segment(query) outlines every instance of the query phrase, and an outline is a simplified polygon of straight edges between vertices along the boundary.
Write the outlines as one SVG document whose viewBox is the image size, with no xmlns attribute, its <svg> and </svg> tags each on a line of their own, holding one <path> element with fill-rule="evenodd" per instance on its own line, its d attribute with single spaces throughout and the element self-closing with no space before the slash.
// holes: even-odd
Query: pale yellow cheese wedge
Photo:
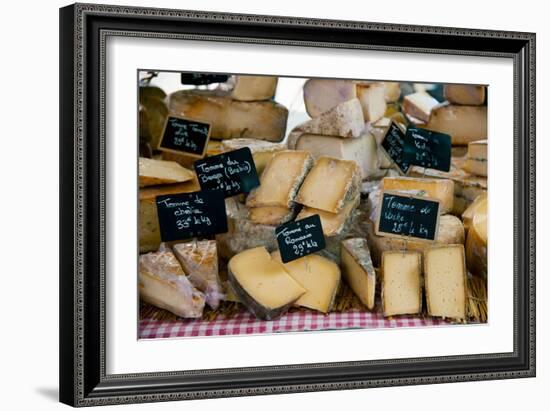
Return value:
<svg viewBox="0 0 550 411">
<path fill-rule="evenodd" d="M 194 175 L 194 172 L 183 167 L 176 162 L 170 161 L 158 160 L 141 157 L 139 159 L 139 181 L 140 187 L 163 184 L 169 184 L 185 182 L 193 179 Z"/>
<path fill-rule="evenodd" d="M 420 313 L 422 309 L 421 262 L 421 254 L 413 251 L 387 251 L 382 254 L 381 274 L 382 276 L 382 303 L 384 316 L 391 316 L 405 314 L 416 314 Z"/>
</svg>

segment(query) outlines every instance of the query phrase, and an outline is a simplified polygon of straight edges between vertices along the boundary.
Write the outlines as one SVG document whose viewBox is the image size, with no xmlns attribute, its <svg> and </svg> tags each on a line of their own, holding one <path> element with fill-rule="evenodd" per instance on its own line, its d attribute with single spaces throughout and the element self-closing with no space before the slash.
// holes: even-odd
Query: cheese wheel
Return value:
<svg viewBox="0 0 550 411">
<path fill-rule="evenodd" d="M 466 256 L 467 268 L 472 274 L 486 278 L 487 276 L 487 199 L 481 201 L 472 219 L 471 225 L 468 231 L 468 234 L 466 242 Z"/>
</svg>

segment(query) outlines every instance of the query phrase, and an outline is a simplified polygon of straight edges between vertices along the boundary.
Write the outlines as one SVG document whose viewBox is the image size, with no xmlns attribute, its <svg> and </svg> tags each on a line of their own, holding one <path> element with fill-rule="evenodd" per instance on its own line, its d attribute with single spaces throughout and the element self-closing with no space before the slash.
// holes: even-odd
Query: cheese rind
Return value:
<svg viewBox="0 0 550 411">
<path fill-rule="evenodd" d="M 366 238 L 351 238 L 342 241 L 341 256 L 341 262 L 343 275 L 345 280 L 360 300 L 368 309 L 373 310 L 375 303 L 376 281 L 376 272 L 373 265 Z"/>
<path fill-rule="evenodd" d="M 260 319 L 267 320 L 272 320 L 278 317 L 288 310 L 306 291 L 288 272 L 282 263 L 274 260 L 264 247 L 257 247 L 243 252 L 232 257 L 228 264 L 228 278 L 231 285 L 236 294 L 250 312 Z"/>
<path fill-rule="evenodd" d="M 288 273 L 307 291 L 293 304 L 300 306 L 316 310 L 327 314 L 332 308 L 340 285 L 341 275 L 340 269 L 337 264 L 319 255 L 313 254 L 283 264 Z M 272 258 L 282 263 L 279 251 L 272 252 Z"/>
<path fill-rule="evenodd" d="M 279 225 L 285 223 L 289 221 L 294 217 L 295 213 L 294 208 L 290 209 L 285 207 L 271 206 L 267 206 L 263 207 L 254 207 L 249 209 L 249 219 L 253 222 L 258 224 L 275 225 Z"/>
<path fill-rule="evenodd" d="M 480 202 L 472 219 L 471 225 L 469 228 L 466 243 L 466 261 L 469 272 L 480 277 L 486 278 L 488 269 L 487 262 L 487 242 L 488 238 L 487 227 L 487 208 L 488 200 L 485 199 Z"/>
<path fill-rule="evenodd" d="M 465 106 L 448 104 L 444 103 L 433 108 L 431 112 L 429 122 L 422 126 L 430 130 L 445 133 L 451 136 L 452 145 L 466 145 L 472 141 L 487 139 L 487 106 Z"/>
<path fill-rule="evenodd" d="M 464 170 L 470 173 L 475 175 L 487 177 L 487 173 L 488 149 L 487 140 L 481 140 L 468 143 L 468 148 L 467 157 L 465 162 L 463 166 Z"/>
<path fill-rule="evenodd" d="M 333 213 L 318 209 L 307 207 L 307 206 L 302 209 L 296 218 L 297 221 L 314 215 L 319 215 L 324 235 L 329 237 L 340 234 L 345 226 L 353 211 L 358 205 L 361 197 L 357 194 L 354 199 L 347 201 L 343 208 L 337 213 Z"/>
<path fill-rule="evenodd" d="M 384 316 L 389 316 L 407 314 L 416 314 L 420 313 L 422 309 L 421 264 L 421 254 L 413 251 L 387 251 L 382 254 L 381 272 L 382 280 L 382 289 L 381 293 L 383 312 Z"/>
<path fill-rule="evenodd" d="M 342 103 L 357 97 L 356 85 L 354 81 L 350 80 L 316 79 L 309 79 L 304 83 L 303 90 L 303 94 L 306 110 L 310 117 L 314 118 Z"/>
<path fill-rule="evenodd" d="M 468 207 L 462 214 L 462 219 L 464 226 L 465 230 L 468 231 L 472 224 L 473 218 L 477 213 L 480 208 L 485 206 L 483 205 L 487 200 L 487 192 L 484 192 L 477 197 Z"/>
<path fill-rule="evenodd" d="M 486 96 L 486 87 L 479 85 L 444 85 L 444 93 L 446 100 L 454 104 L 465 105 L 480 105 L 484 104 Z"/>
<path fill-rule="evenodd" d="M 403 104 L 402 102 L 403 111 L 408 115 L 419 120 L 424 123 L 428 122 L 430 117 L 430 113 L 433 107 L 437 106 L 439 103 L 437 100 L 427 93 L 423 92 L 417 92 L 408 95 L 403 98 Z"/>
<path fill-rule="evenodd" d="M 157 160 L 141 157 L 139 159 L 139 183 L 140 187 L 163 184 L 169 184 L 185 182 L 194 179 L 194 172 L 183 167 L 177 163 L 172 161 Z"/>
<path fill-rule="evenodd" d="M 364 119 L 365 121 L 372 122 L 376 121 L 385 115 L 386 108 L 385 87 L 383 83 L 377 82 L 357 82 L 357 96 L 360 102 L 362 108 Z"/>
<path fill-rule="evenodd" d="M 278 77 L 268 76 L 259 76 L 237 75 L 235 78 L 234 86 L 231 93 L 231 98 L 241 101 L 253 101 L 268 100 L 273 98 L 277 87 Z"/>
<path fill-rule="evenodd" d="M 444 246 L 434 247 L 424 251 L 424 284 L 428 314 L 434 316 L 462 320 L 466 319 L 467 309 L 467 280 L 465 263 L 464 246 L 462 245 Z"/>
<path fill-rule="evenodd" d="M 246 147 L 250 148 L 257 173 L 260 177 L 267 164 L 275 153 L 286 149 L 286 145 L 283 143 L 274 143 L 250 138 L 236 139 L 225 140 L 221 142 L 221 152 L 226 152 L 240 149 Z"/>
</svg>

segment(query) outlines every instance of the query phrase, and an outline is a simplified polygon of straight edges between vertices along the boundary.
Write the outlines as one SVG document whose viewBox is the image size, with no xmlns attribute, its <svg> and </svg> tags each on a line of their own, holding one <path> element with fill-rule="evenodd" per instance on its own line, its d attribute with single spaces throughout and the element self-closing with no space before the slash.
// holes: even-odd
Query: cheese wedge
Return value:
<svg viewBox="0 0 550 411">
<path fill-rule="evenodd" d="M 287 150 L 277 152 L 268 163 L 260 178 L 260 185 L 251 191 L 247 198 L 246 203 L 248 207 L 260 207 L 271 206 L 289 208 L 292 206 L 296 195 L 306 175 L 314 163 L 312 157 L 307 151 L 293 151 Z"/>
<path fill-rule="evenodd" d="M 444 93 L 446 100 L 454 104 L 467 105 L 480 105 L 484 104 L 486 97 L 486 87 L 479 85 L 453 85 L 449 84 L 444 86 Z"/>
<path fill-rule="evenodd" d="M 464 170 L 470 173 L 475 175 L 487 177 L 487 164 L 488 159 L 487 144 L 487 140 L 479 140 L 481 141 L 469 142 L 468 147 L 467 157 L 463 166 Z"/>
<path fill-rule="evenodd" d="M 386 177 L 382 180 L 381 189 L 385 190 L 404 191 L 412 190 L 425 192 L 428 197 L 439 199 L 441 201 L 440 208 L 440 213 L 448 213 L 453 209 L 454 193 L 454 182 L 449 179 L 434 179 L 405 177 Z"/>
<path fill-rule="evenodd" d="M 309 79 L 304 83 L 303 90 L 303 96 L 306 110 L 310 117 L 314 118 L 330 110 L 336 106 L 342 103 L 357 97 L 356 85 L 353 80 L 316 79 Z"/>
<path fill-rule="evenodd" d="M 250 148 L 257 173 L 260 177 L 267 164 L 275 153 L 286 149 L 286 145 L 283 143 L 274 143 L 250 138 L 236 139 L 225 140 L 221 142 L 221 151 L 226 152 L 240 149 L 246 147 Z"/>
<path fill-rule="evenodd" d="M 485 278 L 487 277 L 487 242 L 488 238 L 487 229 L 487 199 L 480 202 L 472 219 L 471 225 L 468 231 L 468 235 L 466 241 L 466 260 L 468 271 L 475 275 Z"/>
<path fill-rule="evenodd" d="M 477 197 L 468 207 L 462 214 L 462 219 L 464 227 L 467 232 L 472 224 L 473 218 L 478 212 L 481 207 L 486 207 L 487 197 L 487 192 L 484 192 Z"/>
<path fill-rule="evenodd" d="M 295 213 L 294 208 L 290 209 L 285 207 L 273 206 L 266 206 L 264 207 L 256 207 L 250 208 L 249 213 L 249 219 L 253 222 L 259 224 L 275 225 L 279 225 L 285 223 L 289 221 L 294 217 Z"/>
<path fill-rule="evenodd" d="M 165 101 L 166 95 L 162 89 L 152 86 L 144 86 L 139 88 L 140 114 L 142 109 L 144 114 L 143 120 L 140 116 L 140 129 L 143 128 L 147 130 L 149 136 L 147 139 L 153 148 L 157 147 L 163 132 L 165 120 L 168 115 L 168 109 Z M 146 120 L 146 124 L 141 123 Z"/>
<path fill-rule="evenodd" d="M 373 122 L 383 117 L 386 110 L 385 88 L 384 83 L 376 82 L 357 82 L 357 96 L 360 102 L 363 111 L 364 121 Z"/>
<path fill-rule="evenodd" d="M 139 157 L 139 183 L 140 187 L 163 184 L 168 184 L 185 182 L 194 179 L 194 172 L 183 167 L 176 163 L 177 162 L 149 159 L 150 158 Z"/>
<path fill-rule="evenodd" d="M 452 145 L 466 145 L 472 141 L 487 139 L 487 106 L 469 106 L 453 105 L 444 103 L 437 106 L 432 109 L 429 121 L 423 127 L 430 130 L 445 133 L 451 136 Z"/>
<path fill-rule="evenodd" d="M 212 240 L 205 240 L 176 244 L 173 247 L 173 252 L 188 276 L 189 281 L 199 290 L 205 294 L 206 303 L 214 310 L 219 306 L 220 301 L 224 299 L 224 294 L 218 271 L 218 260 L 216 242 Z"/>
<path fill-rule="evenodd" d="M 382 290 L 381 292 L 383 311 L 384 316 L 390 316 L 406 314 L 416 314 L 420 313 L 422 309 L 421 266 L 421 254 L 413 251 L 387 251 L 382 254 L 381 270 L 382 282 Z"/>
<path fill-rule="evenodd" d="M 279 251 L 271 253 L 273 259 L 283 264 L 288 273 L 307 291 L 293 304 L 326 313 L 332 310 L 339 287 L 341 278 L 340 269 L 337 264 L 319 255 L 313 254 L 305 256 L 287 263 L 282 262 Z"/>
<path fill-rule="evenodd" d="M 384 91 L 385 99 L 387 103 L 393 103 L 398 101 L 400 97 L 401 93 L 400 83 L 398 82 L 384 82 Z"/>
<path fill-rule="evenodd" d="M 234 86 L 231 93 L 231 97 L 236 100 L 243 101 L 251 101 L 268 100 L 273 98 L 277 87 L 278 77 L 268 76 L 259 76 L 237 75 L 235 78 Z"/>
<path fill-rule="evenodd" d="M 373 310 L 375 303 L 376 281 L 376 273 L 371 258 L 366 238 L 351 238 L 342 241 L 341 256 L 341 262 L 343 274 L 345 280 L 360 300 L 368 309 Z"/>
<path fill-rule="evenodd" d="M 316 214 L 319 215 L 324 235 L 329 237 L 340 234 L 345 226 L 352 212 L 357 206 L 360 200 L 360 196 L 356 195 L 354 199 L 347 201 L 343 208 L 337 213 L 333 213 L 318 209 L 307 207 L 307 206 L 302 209 L 296 218 L 296 220 L 300 220 Z"/>
<path fill-rule="evenodd" d="M 257 247 L 235 255 L 228 263 L 228 278 L 232 288 L 238 297 L 251 313 L 261 320 L 272 320 L 278 317 L 288 310 L 306 291 L 288 272 L 282 263 L 274 259 L 264 247 Z"/>
<path fill-rule="evenodd" d="M 296 197 L 296 202 L 306 206 L 334 213 L 338 213 L 344 206 L 345 202 L 355 197 L 359 189 L 361 174 L 359 167 L 355 161 L 341 160 L 330 157 L 321 157 L 317 161 L 305 179 Z"/>
<path fill-rule="evenodd" d="M 181 317 L 188 318 L 197 318 L 201 317 L 205 303 L 205 296 L 192 285 L 173 253 L 166 251 L 160 251 L 139 256 L 139 289 L 140 297 L 143 301 L 169 311 Z"/>
<path fill-rule="evenodd" d="M 437 106 L 439 103 L 437 100 L 427 93 L 423 92 L 417 92 L 408 95 L 403 98 L 403 104 L 402 102 L 403 111 L 408 115 L 419 120 L 424 123 L 428 122 L 430 117 L 430 113 L 433 107 Z"/>
<path fill-rule="evenodd" d="M 284 106 L 272 101 L 264 101 L 244 102 L 233 99 L 229 91 L 215 90 L 198 90 L 194 89 L 178 91 L 168 96 L 168 107 L 171 113 L 211 124 L 211 139 L 252 138 L 277 142 L 284 140 L 288 111 Z"/>
<path fill-rule="evenodd" d="M 465 263 L 464 249 L 464 245 L 450 245 L 430 248 L 424 251 L 424 284 L 428 314 L 432 316 L 462 320 L 466 319 L 467 311 L 467 279 Z"/>
</svg>

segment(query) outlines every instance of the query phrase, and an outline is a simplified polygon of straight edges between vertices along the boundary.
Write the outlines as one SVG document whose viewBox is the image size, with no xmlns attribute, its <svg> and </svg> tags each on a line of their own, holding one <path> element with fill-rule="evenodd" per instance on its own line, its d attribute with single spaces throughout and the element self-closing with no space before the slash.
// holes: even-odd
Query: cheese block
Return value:
<svg viewBox="0 0 550 411">
<path fill-rule="evenodd" d="M 341 256 L 341 262 L 343 275 L 345 280 L 360 300 L 368 309 L 373 310 L 375 303 L 376 279 L 376 272 L 373 265 L 367 243 L 366 238 L 352 238 L 342 241 Z"/>
<path fill-rule="evenodd" d="M 416 314 L 420 313 L 422 309 L 421 264 L 421 254 L 414 251 L 387 251 L 382 254 L 381 271 L 382 282 L 381 293 L 383 312 L 383 316 L 390 316 L 406 314 Z"/>
<path fill-rule="evenodd" d="M 477 213 L 480 208 L 487 202 L 487 192 L 484 192 L 477 197 L 468 207 L 462 214 L 462 219 L 464 227 L 467 232 L 472 223 L 473 218 Z"/>
<path fill-rule="evenodd" d="M 424 191 L 428 197 L 439 199 L 440 201 L 440 213 L 444 214 L 449 212 L 453 209 L 454 193 L 454 182 L 449 179 L 435 179 L 406 177 L 386 177 L 382 180 L 381 189 L 386 190 L 400 191 L 407 190 Z"/>
<path fill-rule="evenodd" d="M 316 117 L 297 126 L 291 133 L 293 137 L 303 133 L 336 136 L 344 138 L 360 136 L 364 129 L 364 119 L 361 106 L 358 99 L 353 99 L 344 102 L 323 113 Z"/>
<path fill-rule="evenodd" d="M 215 140 L 210 140 L 209 138 L 207 145 L 206 152 L 206 156 L 212 156 L 220 154 L 225 151 L 224 149 L 223 142 L 228 141 L 234 141 L 232 140 L 221 140 L 223 141 Z M 262 141 L 260 140 L 254 140 L 257 141 Z"/>
<path fill-rule="evenodd" d="M 164 100 L 166 97 L 166 93 L 160 88 L 156 86 L 149 85 L 147 86 L 139 86 L 139 101 L 141 105 L 145 104 L 147 100 L 151 99 Z"/>
<path fill-rule="evenodd" d="M 294 217 L 295 213 L 294 208 L 290 209 L 286 207 L 272 206 L 267 206 L 263 207 L 254 207 L 249 209 L 249 214 L 248 216 L 251 221 L 258 224 L 277 225 L 285 223 L 289 221 Z"/>
<path fill-rule="evenodd" d="M 224 294 L 218 271 L 218 259 L 216 242 L 212 240 L 205 240 L 201 241 L 191 241 L 186 243 L 174 244 L 173 251 L 176 257 L 187 274 L 189 281 L 199 290 L 205 294 L 206 303 L 214 310 L 219 306 L 220 301 L 224 299 Z"/>
<path fill-rule="evenodd" d="M 306 110 L 310 117 L 314 118 L 342 103 L 357 98 L 356 83 L 352 80 L 320 79 L 309 79 L 304 83 L 303 90 L 303 96 Z"/>
<path fill-rule="evenodd" d="M 466 240 L 466 260 L 468 271 L 475 275 L 486 278 L 487 276 L 487 241 L 488 237 L 487 228 L 487 199 L 480 202 L 473 216 Z"/>
<path fill-rule="evenodd" d="M 280 207 L 291 208 L 296 195 L 306 175 L 314 163 L 312 157 L 307 151 L 294 151 L 286 150 L 275 153 L 267 165 L 260 178 L 260 186 L 253 189 L 247 198 L 246 203 L 249 207 L 273 206 Z"/>
<path fill-rule="evenodd" d="M 384 83 L 376 82 L 357 82 L 357 96 L 360 102 L 362 108 L 365 121 L 372 122 L 376 121 L 382 117 L 383 117 L 386 110 L 385 88 Z"/>
<path fill-rule="evenodd" d="M 315 163 L 311 170 L 306 177 L 296 197 L 295 201 L 300 204 L 313 208 L 319 209 L 333 213 L 338 213 L 344 206 L 345 202 L 354 198 L 358 192 L 361 178 L 361 173 L 356 161 L 341 160 L 330 157 L 321 157 Z"/>
<path fill-rule="evenodd" d="M 468 147 L 467 157 L 463 166 L 464 170 L 470 173 L 475 175 L 487 177 L 487 163 L 488 159 L 487 146 L 487 140 L 479 140 L 481 141 L 469 142 Z"/>
<path fill-rule="evenodd" d="M 302 134 L 294 141 L 294 145 L 288 148 L 309 151 L 315 159 L 323 156 L 327 156 L 345 160 L 353 160 L 359 165 L 363 180 L 375 175 L 378 171 L 378 147 L 374 137 L 370 132 L 365 132 L 357 138 L 347 139 L 343 139 L 338 137 L 309 134 Z"/>
<path fill-rule="evenodd" d="M 165 102 L 166 94 L 160 88 L 152 86 L 139 87 L 140 111 L 144 113 L 144 118 L 140 117 L 140 129 L 146 129 L 148 132 L 148 136 L 147 140 L 155 150 L 157 147 L 163 132 L 164 126 L 168 113 L 168 109 Z M 145 120 L 147 124 L 142 124 Z"/>
<path fill-rule="evenodd" d="M 459 320 L 465 320 L 467 313 L 467 277 L 465 264 L 464 245 L 451 245 L 430 248 L 424 251 L 424 284 L 428 315 Z"/>
<path fill-rule="evenodd" d="M 401 93 L 400 83 L 398 82 L 384 82 L 384 91 L 385 101 L 388 103 L 393 103 L 398 101 L 400 97 Z"/>
<path fill-rule="evenodd" d="M 481 85 L 455 85 L 449 84 L 444 86 L 444 93 L 446 100 L 454 104 L 467 105 L 481 105 L 485 103 L 486 93 L 486 87 Z"/>
<path fill-rule="evenodd" d="M 201 190 L 196 176 L 192 180 L 182 183 L 159 186 L 154 186 L 143 188 L 139 190 L 139 216 L 138 220 L 139 230 L 139 248 L 141 253 L 157 250 L 161 242 L 159 223 L 155 198 L 159 195 L 175 194 L 192 192 Z"/>
<path fill-rule="evenodd" d="M 188 181 L 194 178 L 194 172 L 181 166 L 177 162 L 158 160 L 141 157 L 139 159 L 139 183 L 140 187 L 163 184 L 179 183 Z"/>
<path fill-rule="evenodd" d="M 226 152 L 241 149 L 247 146 L 251 151 L 257 173 L 260 177 L 268 163 L 276 152 L 282 151 L 286 149 L 286 145 L 283 143 L 274 143 L 250 138 L 237 139 L 225 140 L 221 143 L 222 152 Z"/>
<path fill-rule="evenodd" d="M 178 91 L 168 96 L 168 106 L 171 113 L 211 124 L 211 133 L 210 138 L 215 139 L 248 138 L 253 138 L 270 141 L 278 142 L 284 139 L 288 114 L 288 110 L 283 106 L 272 101 L 263 101 L 245 102 L 234 100 L 231 96 L 230 92 L 218 90 L 200 90 L 195 89 Z"/>
<path fill-rule="evenodd" d="M 192 285 L 173 253 L 168 251 L 160 251 L 139 256 L 139 288 L 140 298 L 144 301 L 148 303 L 171 312 L 181 317 L 188 318 L 197 318 L 201 317 L 205 303 L 205 296 Z"/>
<path fill-rule="evenodd" d="M 274 97 L 277 85 L 278 77 L 268 76 L 259 76 L 237 75 L 235 78 L 234 86 L 231 93 L 231 97 L 236 100 L 243 101 L 251 101 L 268 100 Z"/>
<path fill-rule="evenodd" d="M 336 235 L 341 233 L 352 212 L 357 206 L 360 200 L 360 196 L 358 193 L 353 200 L 347 201 L 343 208 L 337 213 L 333 213 L 318 209 L 307 207 L 307 206 L 302 209 L 296 218 L 296 220 L 300 220 L 316 214 L 319 215 L 324 235 L 328 237 Z"/>
<path fill-rule="evenodd" d="M 238 297 L 251 313 L 261 320 L 272 320 L 278 317 L 288 310 L 306 291 L 288 272 L 282 263 L 274 259 L 264 247 L 258 247 L 241 252 L 233 257 L 228 263 L 228 281 Z"/>
<path fill-rule="evenodd" d="M 444 103 L 437 106 L 432 109 L 429 121 L 423 127 L 430 130 L 445 133 L 451 136 L 452 145 L 466 145 L 472 141 L 487 139 L 487 106 L 469 106 L 453 105 Z"/>
<path fill-rule="evenodd" d="M 424 123 L 428 122 L 430 117 L 430 113 L 433 107 L 434 107 L 440 103 L 437 100 L 427 93 L 423 92 L 418 92 L 407 95 L 403 99 L 402 108 L 405 113 L 410 116 L 419 120 Z"/>
<path fill-rule="evenodd" d="M 283 263 L 285 268 L 294 280 L 300 284 L 306 291 L 293 305 L 300 306 L 326 313 L 332 310 L 339 287 L 341 278 L 340 269 L 337 264 L 319 255 L 311 254 L 287 263 Z M 282 263 L 279 251 L 272 252 L 272 258 L 277 261 Z"/>
<path fill-rule="evenodd" d="M 373 221 L 369 219 L 363 222 L 363 228 L 366 234 L 372 259 L 375 266 L 379 266 L 381 261 L 381 256 L 384 252 L 394 250 L 424 251 L 425 249 L 434 245 L 442 244 L 464 244 L 465 238 L 464 226 L 458 217 L 451 215 L 442 215 L 439 220 L 439 224 L 436 239 L 432 242 L 425 241 L 414 239 L 408 239 L 380 236 L 375 234 L 375 225 Z"/>
<path fill-rule="evenodd" d="M 378 165 L 380 169 L 389 169 L 393 167 L 393 163 L 381 145 L 384 138 L 387 132 L 391 119 L 384 117 L 375 123 L 367 123 L 366 128 L 366 132 L 371 133 L 374 137 L 376 141 L 377 145 L 378 161 Z"/>
</svg>

